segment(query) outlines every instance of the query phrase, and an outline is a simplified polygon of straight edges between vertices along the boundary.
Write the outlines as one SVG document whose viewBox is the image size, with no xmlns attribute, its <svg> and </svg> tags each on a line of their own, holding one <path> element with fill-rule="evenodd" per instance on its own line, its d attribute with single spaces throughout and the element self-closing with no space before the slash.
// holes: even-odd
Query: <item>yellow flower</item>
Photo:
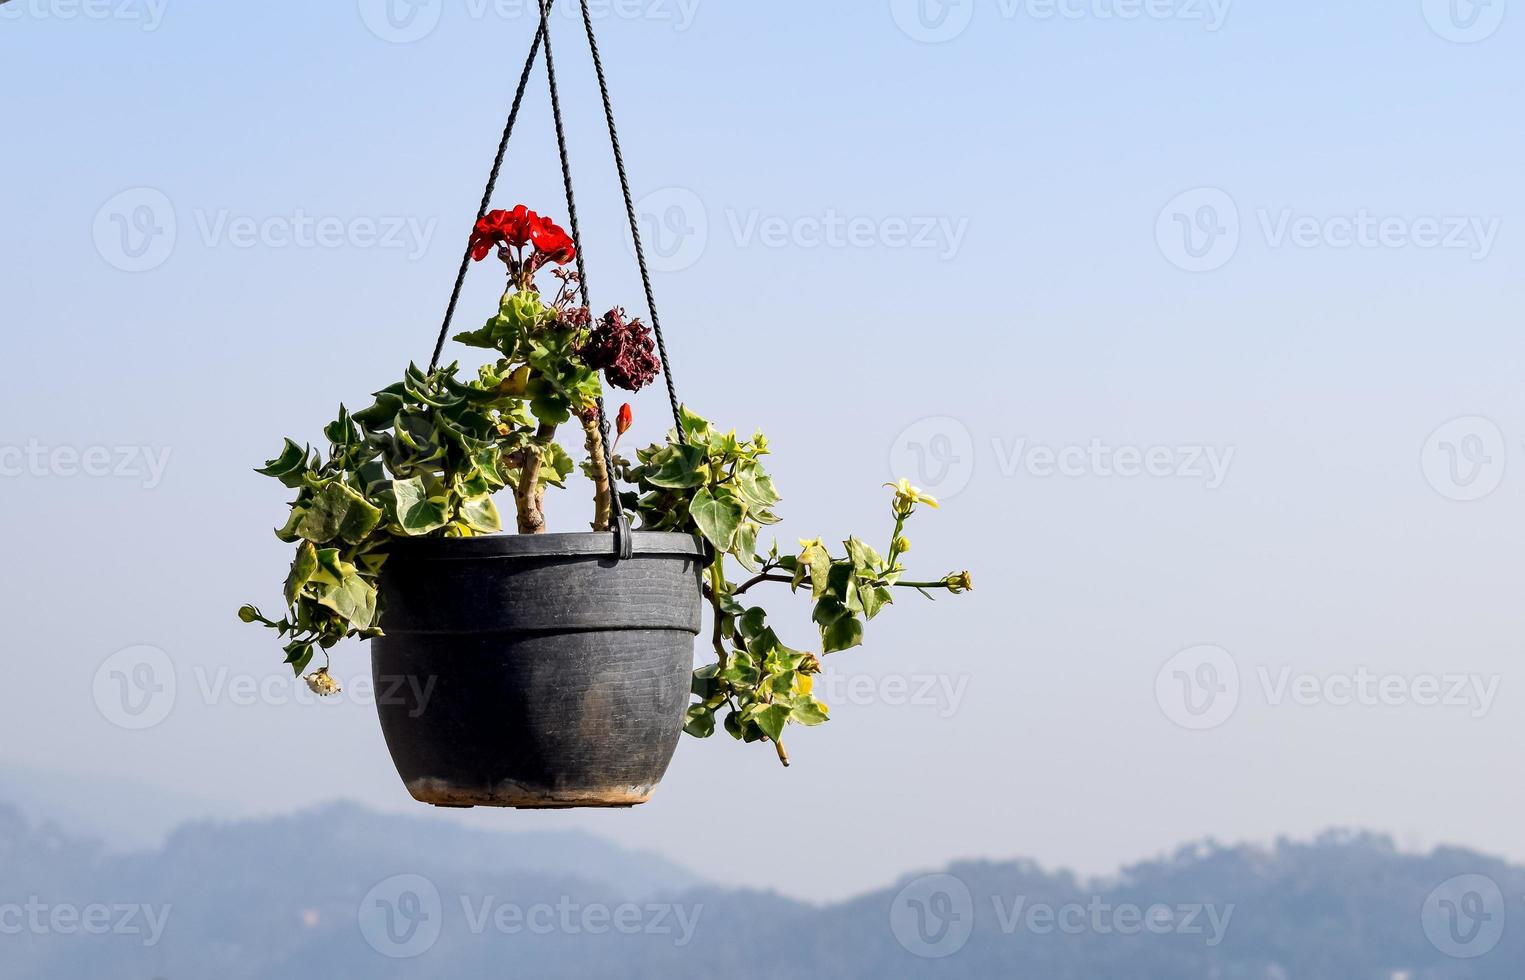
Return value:
<svg viewBox="0 0 1525 980">
<path fill-rule="evenodd" d="M 339 694 L 342 690 L 339 684 L 329 673 L 329 669 L 325 667 L 308 676 L 304 679 L 311 690 L 320 697 L 327 697 Z"/>
<path fill-rule="evenodd" d="M 936 499 L 910 484 L 909 480 L 903 478 L 895 483 L 884 485 L 895 491 L 897 508 L 903 513 L 909 514 L 916 504 L 925 504 L 935 509 L 940 508 Z"/>
<path fill-rule="evenodd" d="M 951 593 L 959 594 L 973 590 L 972 577 L 969 571 L 950 574 L 943 582 Z"/>
</svg>

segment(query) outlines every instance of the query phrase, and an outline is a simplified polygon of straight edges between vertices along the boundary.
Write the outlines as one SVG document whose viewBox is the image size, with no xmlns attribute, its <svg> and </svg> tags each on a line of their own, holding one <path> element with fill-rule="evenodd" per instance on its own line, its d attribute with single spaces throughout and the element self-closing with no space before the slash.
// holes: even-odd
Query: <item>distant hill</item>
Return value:
<svg viewBox="0 0 1525 980">
<path fill-rule="evenodd" d="M 1198 845 L 1128 869 L 1111 880 L 1087 881 L 1025 862 L 965 863 L 844 903 L 816 908 L 766 893 L 701 886 L 680 869 L 581 834 L 503 834 L 420 818 L 385 816 L 342 803 L 274 820 L 193 824 L 173 834 L 161 850 L 123 857 L 39 825 L 0 805 L 0 978 L 219 980 L 419 977 L 650 978 L 837 978 L 956 977 L 1049 980 L 1472 980 L 1525 976 L 1525 869 L 1463 850 L 1445 849 L 1423 856 L 1399 853 L 1385 838 L 1345 833 L 1268 849 Z M 739 826 L 733 874 L 741 882 L 755 863 L 798 861 L 788 833 Z"/>
<path fill-rule="evenodd" d="M 178 825 L 188 820 L 236 815 L 236 808 L 227 804 L 198 798 L 161 785 L 145 793 L 142 781 L 95 772 L 85 776 L 78 773 L 23 769 L 8 765 L 0 768 L 0 799 L 35 823 L 52 825 L 74 837 L 97 840 L 111 851 L 125 852 L 158 848 Z M 111 800 L 110 807 L 101 805 L 103 800 Z"/>
</svg>

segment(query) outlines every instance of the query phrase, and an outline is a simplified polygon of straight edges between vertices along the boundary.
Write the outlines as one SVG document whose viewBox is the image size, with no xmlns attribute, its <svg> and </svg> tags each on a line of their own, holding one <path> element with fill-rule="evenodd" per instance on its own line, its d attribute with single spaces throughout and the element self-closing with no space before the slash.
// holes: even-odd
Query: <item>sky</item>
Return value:
<svg viewBox="0 0 1525 980">
<path fill-rule="evenodd" d="M 905 475 L 943 500 L 911 526 L 913 568 L 933 577 L 968 568 L 977 590 L 955 599 L 899 601 L 822 680 L 832 723 L 793 736 L 787 772 L 766 748 L 686 739 L 654 801 L 630 812 L 440 812 L 436 818 L 507 829 L 581 828 L 729 879 L 736 820 L 788 831 L 789 857 L 748 864 L 747 883 L 811 900 L 841 898 L 963 857 L 1020 857 L 1098 874 L 1196 838 L 1263 841 L 1340 826 L 1383 830 L 1410 848 L 1451 842 L 1525 860 L 1516 759 L 1524 736 L 1525 336 L 1520 330 L 1524 144 L 1516 120 L 1525 70 L 1525 13 L 1507 0 L 1277 4 L 1244 0 L 901 0 L 838 4 L 610 0 L 594 4 L 680 396 L 707 417 L 771 437 L 784 518 L 779 539 L 889 535 L 883 483 Z M 313 705 L 264 633 L 236 621 L 241 603 L 278 604 L 286 491 L 251 470 L 428 356 L 535 18 L 516 0 L 395 0 L 227 5 L 172 0 L 12 0 L 0 5 L 0 117 L 7 145 L 0 196 L 0 486 L 7 706 L 0 714 L 0 767 L 136 782 L 175 819 L 197 798 L 232 816 L 283 813 L 343 796 L 386 811 L 412 811 L 359 686 L 370 667 L 361 644 L 335 653 L 346 697 Z M 588 55 L 575 21 L 557 14 L 553 26 L 594 302 L 645 312 Z M 543 78 L 536 76 L 495 202 L 563 214 Z M 460 306 L 468 328 L 493 309 L 498 277 L 475 269 Z M 662 437 L 665 402 L 657 388 L 635 398 L 636 440 Z M 808 614 L 781 597 L 770 604 L 797 643 L 811 642 Z M 557 529 L 584 527 L 586 504 L 569 493 L 552 502 Z"/>
</svg>

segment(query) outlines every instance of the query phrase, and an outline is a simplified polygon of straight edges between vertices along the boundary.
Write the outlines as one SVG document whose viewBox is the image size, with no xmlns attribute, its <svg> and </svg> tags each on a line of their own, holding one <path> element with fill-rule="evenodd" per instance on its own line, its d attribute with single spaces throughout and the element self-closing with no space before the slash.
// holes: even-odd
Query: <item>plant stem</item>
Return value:
<svg viewBox="0 0 1525 980">
<path fill-rule="evenodd" d="M 792 583 L 794 579 L 790 576 L 761 573 L 734 590 L 733 595 L 741 595 L 750 590 L 753 586 L 766 582 L 773 582 Z M 808 575 L 805 582 L 809 581 Z"/>
<path fill-rule="evenodd" d="M 545 532 L 546 524 L 543 508 L 544 488 L 540 480 L 543 462 L 540 450 L 554 442 L 557 426 L 542 422 L 538 429 L 534 440 L 537 448 L 527 452 L 518 486 L 515 493 L 520 534 L 540 534 Z"/>
<path fill-rule="evenodd" d="M 889 552 L 889 573 L 892 574 L 901 570 L 900 556 L 895 549 L 895 543 L 901 538 L 908 515 L 897 514 L 896 524 L 892 537 Z"/>
<path fill-rule="evenodd" d="M 712 640 L 718 659 L 720 671 L 724 671 L 727 665 L 728 655 L 724 645 L 722 626 L 723 613 L 722 608 L 722 597 L 726 583 L 722 565 L 725 555 L 717 555 L 710 569 L 711 585 L 709 592 L 713 608 L 714 623 Z"/>
<path fill-rule="evenodd" d="M 612 515 L 612 486 L 603 447 L 603 439 L 596 416 L 590 418 L 582 416 L 586 436 L 585 445 L 589 455 L 590 471 L 595 490 L 595 513 L 592 529 L 596 531 L 605 531 L 610 528 Z"/>
<path fill-rule="evenodd" d="M 766 574 L 756 576 L 734 590 L 733 595 L 738 596 L 744 594 L 754 586 L 766 582 L 793 583 L 793 578 L 789 576 Z M 944 579 L 932 582 L 904 582 L 884 583 L 893 587 L 923 589 L 946 589 L 949 585 Z M 810 585 L 812 579 L 807 575 L 800 585 L 805 586 Z"/>
</svg>

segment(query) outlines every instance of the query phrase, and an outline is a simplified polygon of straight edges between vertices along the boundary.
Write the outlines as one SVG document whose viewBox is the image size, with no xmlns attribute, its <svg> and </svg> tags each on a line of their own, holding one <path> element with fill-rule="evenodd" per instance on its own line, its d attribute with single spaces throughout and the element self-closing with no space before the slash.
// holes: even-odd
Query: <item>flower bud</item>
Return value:
<svg viewBox="0 0 1525 980">
<path fill-rule="evenodd" d="M 893 543 L 892 550 L 895 555 L 903 554 L 911 550 L 911 545 L 907 538 L 897 538 Z"/>
<path fill-rule="evenodd" d="M 952 594 L 959 594 L 973 590 L 971 573 L 967 571 L 950 574 L 944 581 L 945 586 Z"/>
<path fill-rule="evenodd" d="M 633 426 L 633 411 L 630 405 L 627 403 L 622 405 L 618 413 L 616 424 L 616 428 L 618 436 L 623 436 Z"/>
</svg>

